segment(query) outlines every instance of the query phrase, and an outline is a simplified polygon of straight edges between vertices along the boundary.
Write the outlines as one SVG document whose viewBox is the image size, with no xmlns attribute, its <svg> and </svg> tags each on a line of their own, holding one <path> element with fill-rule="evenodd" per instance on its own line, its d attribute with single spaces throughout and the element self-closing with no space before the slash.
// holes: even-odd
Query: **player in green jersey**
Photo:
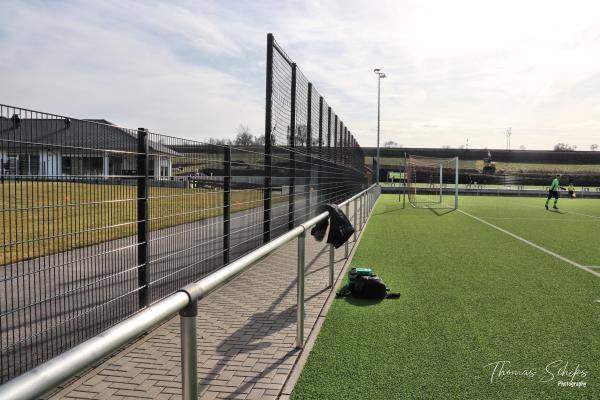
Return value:
<svg viewBox="0 0 600 400">
<path fill-rule="evenodd" d="M 548 204 L 551 198 L 554 197 L 554 202 L 553 209 L 554 209 L 558 210 L 557 203 L 559 197 L 558 192 L 559 189 L 566 190 L 562 187 L 561 187 L 559 182 L 560 174 L 557 174 L 551 184 L 548 195 L 545 205 L 545 208 L 548 209 Z"/>
</svg>

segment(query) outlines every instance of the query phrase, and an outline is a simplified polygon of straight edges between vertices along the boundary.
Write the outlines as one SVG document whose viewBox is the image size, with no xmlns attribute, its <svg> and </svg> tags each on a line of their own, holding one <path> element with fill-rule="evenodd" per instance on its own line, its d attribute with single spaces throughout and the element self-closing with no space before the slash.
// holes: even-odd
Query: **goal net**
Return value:
<svg viewBox="0 0 600 400">
<path fill-rule="evenodd" d="M 427 208 L 456 209 L 458 206 L 458 157 L 446 159 L 438 158 L 431 158 L 411 155 L 406 157 L 405 162 L 405 176 L 406 184 L 405 195 L 412 206 L 418 208 Z"/>
</svg>

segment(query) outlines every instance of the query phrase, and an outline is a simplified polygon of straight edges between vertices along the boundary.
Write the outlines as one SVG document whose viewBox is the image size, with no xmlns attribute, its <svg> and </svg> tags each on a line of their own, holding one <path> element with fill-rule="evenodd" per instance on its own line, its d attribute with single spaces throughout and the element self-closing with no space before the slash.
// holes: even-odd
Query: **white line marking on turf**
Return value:
<svg viewBox="0 0 600 400">
<path fill-rule="evenodd" d="M 458 211 L 480 222 L 485 224 L 506 234 L 531 246 L 539 250 L 555 257 L 573 266 L 582 270 L 590 273 L 600 278 L 600 273 L 569 259 L 551 251 L 524 238 L 502 228 L 482 219 L 470 214 L 465 211 L 458 209 Z"/>
<path fill-rule="evenodd" d="M 600 216 L 591 215 L 577 212 L 568 210 L 569 211 L 564 211 L 565 214 L 574 214 L 588 217 L 596 219 L 600 219 Z M 542 209 L 542 208 L 538 206 L 534 206 L 529 204 L 521 204 L 524 206 L 531 208 Z"/>
<path fill-rule="evenodd" d="M 481 218 L 497 220 L 517 220 L 540 221 L 549 221 L 564 222 L 571 223 L 576 222 L 589 223 L 590 221 L 583 219 L 573 219 L 547 218 L 540 218 L 518 217 L 504 217 L 484 216 L 479 217 Z"/>
<path fill-rule="evenodd" d="M 566 211 L 567 213 L 571 213 L 575 214 L 592 218 L 599 219 L 600 219 L 600 216 L 597 216 L 586 214 L 573 211 Z"/>
</svg>

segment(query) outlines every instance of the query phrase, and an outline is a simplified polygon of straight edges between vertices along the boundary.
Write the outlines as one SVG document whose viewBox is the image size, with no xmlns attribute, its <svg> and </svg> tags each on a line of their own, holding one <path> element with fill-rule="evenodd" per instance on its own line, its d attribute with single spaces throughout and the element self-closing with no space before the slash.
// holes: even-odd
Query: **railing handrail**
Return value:
<svg viewBox="0 0 600 400">
<path fill-rule="evenodd" d="M 298 238 L 315 225 L 329 216 L 329 212 L 326 211 L 301 224 L 297 227 L 274 239 L 224 267 L 195 282 L 190 284 L 103 332 L 0 386 L 0 400 L 30 399 L 39 397 L 74 375 L 81 372 L 98 360 L 102 359 L 145 332 L 155 327 L 166 319 L 183 310 L 191 304 L 207 295 L 235 277 L 258 261 L 294 239 Z M 350 203 L 378 185 L 374 184 L 339 204 L 340 207 Z"/>
</svg>

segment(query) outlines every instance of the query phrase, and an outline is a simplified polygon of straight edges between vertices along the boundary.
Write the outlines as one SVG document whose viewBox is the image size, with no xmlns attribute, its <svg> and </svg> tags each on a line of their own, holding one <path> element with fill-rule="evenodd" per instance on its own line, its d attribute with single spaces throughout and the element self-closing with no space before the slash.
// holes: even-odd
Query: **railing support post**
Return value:
<svg viewBox="0 0 600 400">
<path fill-rule="evenodd" d="M 181 341 L 181 357 L 182 379 L 182 400 L 196 400 L 198 396 L 197 367 L 197 330 L 196 326 L 198 303 L 196 299 L 179 313 L 180 317 Z"/>
<path fill-rule="evenodd" d="M 349 244 L 348 240 L 346 240 L 345 245 L 345 258 L 347 259 L 349 255 Z M 348 218 L 349 214 L 349 203 L 346 203 L 345 210 L 346 215 Z"/>
<path fill-rule="evenodd" d="M 329 244 L 329 286 L 332 290 L 334 287 L 334 248 L 333 244 Z"/>
<path fill-rule="evenodd" d="M 362 230 L 364 226 L 364 195 L 363 193 L 360 197 L 360 228 L 362 232 Z"/>
<path fill-rule="evenodd" d="M 363 230 L 366 223 L 367 215 L 366 208 L 367 210 L 367 202 L 368 196 L 367 198 L 367 193 L 364 193 L 362 197 L 362 226 Z"/>
<path fill-rule="evenodd" d="M 356 198 L 353 202 L 353 224 L 355 229 L 354 234 L 354 240 L 356 243 L 357 239 L 357 233 L 358 229 L 357 222 L 357 200 Z"/>
<path fill-rule="evenodd" d="M 298 236 L 297 263 L 297 329 L 296 348 L 302 348 L 304 343 L 304 280 L 305 258 L 305 232 L 303 232 Z"/>
<path fill-rule="evenodd" d="M 138 128 L 137 169 L 137 246 L 138 286 L 139 290 L 138 295 L 138 309 L 148 306 L 148 278 L 147 274 L 148 256 L 148 183 L 149 178 L 148 165 L 148 147 L 147 130 L 143 128 Z M 159 168 L 158 164 L 155 168 Z"/>
</svg>

